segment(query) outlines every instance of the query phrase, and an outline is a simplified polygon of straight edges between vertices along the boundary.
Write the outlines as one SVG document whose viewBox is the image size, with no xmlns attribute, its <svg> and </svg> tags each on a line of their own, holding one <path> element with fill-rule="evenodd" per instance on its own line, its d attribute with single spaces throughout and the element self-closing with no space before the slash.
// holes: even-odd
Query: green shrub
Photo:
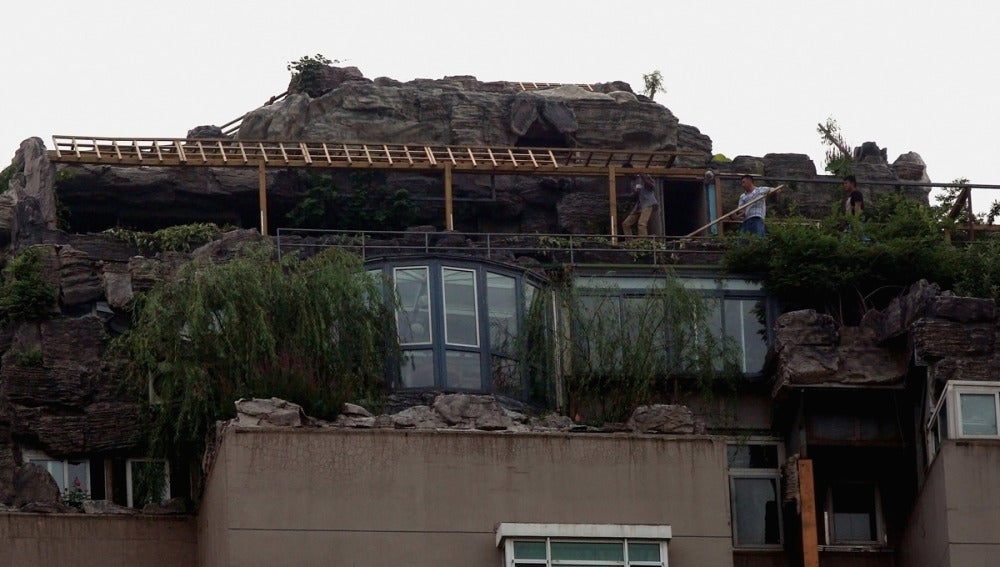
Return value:
<svg viewBox="0 0 1000 567">
<path fill-rule="evenodd" d="M 58 290 L 43 280 L 40 263 L 41 257 L 41 248 L 31 247 L 22 251 L 9 263 L 4 271 L 4 280 L 0 292 L 0 321 L 19 321 L 43 319 L 47 317 L 50 309 L 58 297 Z"/>
</svg>

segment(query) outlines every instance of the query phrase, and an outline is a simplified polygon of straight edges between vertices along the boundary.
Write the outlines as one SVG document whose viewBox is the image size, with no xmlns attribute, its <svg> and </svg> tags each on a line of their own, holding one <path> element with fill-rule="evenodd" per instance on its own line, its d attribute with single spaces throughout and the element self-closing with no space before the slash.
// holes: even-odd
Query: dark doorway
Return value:
<svg viewBox="0 0 1000 567">
<path fill-rule="evenodd" d="M 708 222 L 706 197 L 703 185 L 700 181 L 665 179 L 663 183 L 663 197 L 662 206 L 664 235 L 669 236 L 684 236 L 703 226 Z"/>
</svg>

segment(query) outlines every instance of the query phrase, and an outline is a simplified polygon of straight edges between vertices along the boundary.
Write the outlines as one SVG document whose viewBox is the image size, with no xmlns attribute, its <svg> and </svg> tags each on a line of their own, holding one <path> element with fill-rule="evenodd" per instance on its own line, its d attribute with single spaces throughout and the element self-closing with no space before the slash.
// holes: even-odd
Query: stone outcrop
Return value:
<svg viewBox="0 0 1000 567">
<path fill-rule="evenodd" d="M 262 399 L 240 399 L 235 402 L 237 416 L 236 424 L 242 427 L 266 427 L 270 426 L 283 427 L 301 427 L 305 421 L 305 415 L 301 406 L 278 398 Z"/>
<path fill-rule="evenodd" d="M 939 387 L 949 380 L 997 381 L 997 369 L 1000 364 L 1000 311 L 993 300 L 955 296 L 924 280 L 913 285 L 907 293 L 895 299 L 882 311 L 869 311 L 859 327 L 840 326 L 829 316 L 810 310 L 790 312 L 779 317 L 776 327 L 774 349 L 777 356 L 777 368 L 774 386 L 775 392 L 798 385 L 896 385 L 904 383 L 911 364 L 926 367 L 928 379 Z"/>
</svg>

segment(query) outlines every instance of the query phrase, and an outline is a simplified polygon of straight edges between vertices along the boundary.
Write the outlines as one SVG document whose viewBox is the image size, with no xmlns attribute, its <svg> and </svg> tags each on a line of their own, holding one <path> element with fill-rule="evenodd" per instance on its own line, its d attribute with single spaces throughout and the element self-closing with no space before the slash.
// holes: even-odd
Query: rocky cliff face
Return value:
<svg viewBox="0 0 1000 567">
<path fill-rule="evenodd" d="M 385 78 L 367 79 L 357 69 L 328 67 L 316 98 L 299 91 L 247 115 L 236 135 L 241 140 L 265 139 L 392 143 L 678 150 L 696 152 L 677 161 L 679 167 L 702 168 L 708 166 L 712 153 L 712 139 L 692 126 L 681 124 L 670 110 L 632 91 L 627 84 L 616 82 L 594 85 L 592 91 L 576 86 L 524 91 L 514 83 L 483 83 L 472 77 L 450 77 L 438 80 L 421 79 L 403 83 Z M 192 168 L 53 166 L 45 160 L 39 140 L 28 141 L 14 160 L 24 179 L 37 178 L 44 187 L 47 175 L 57 182 L 56 196 L 43 194 L 15 177 L 13 193 L 0 202 L 0 234 L 16 231 L 13 201 L 20 217 L 36 215 L 48 229 L 56 227 L 56 197 L 64 219 L 75 232 L 94 232 L 116 225 L 145 230 L 192 222 L 213 222 L 249 228 L 258 225 L 257 172 L 252 168 Z M 607 183 L 605 179 L 455 175 L 456 229 L 472 232 L 607 233 Z M 816 166 L 803 154 L 769 154 L 763 157 L 741 156 L 716 168 L 720 174 L 752 173 L 771 177 L 804 179 L 773 199 L 774 215 L 793 208 L 806 216 L 823 217 L 842 196 L 839 186 L 807 181 L 817 178 Z M 443 181 L 440 174 L 377 173 L 365 182 L 407 192 L 419 205 L 415 224 L 444 225 Z M 305 195 L 309 184 L 302 171 L 268 169 L 269 227 L 289 226 L 286 215 Z M 890 165 L 881 151 L 868 152 L 858 158 L 858 177 L 879 180 L 927 180 L 920 156 L 906 153 Z M 356 174 L 332 172 L 331 184 L 351 194 L 360 188 Z M 723 202 L 727 210 L 736 205 L 738 182 L 723 183 Z M 190 130 L 191 137 L 221 136 L 217 127 L 200 127 Z M 688 189 L 667 186 L 664 198 L 668 207 L 675 188 L 690 200 Z M 908 196 L 926 201 L 927 190 L 906 187 Z M 861 187 L 867 198 L 889 187 Z"/>
</svg>

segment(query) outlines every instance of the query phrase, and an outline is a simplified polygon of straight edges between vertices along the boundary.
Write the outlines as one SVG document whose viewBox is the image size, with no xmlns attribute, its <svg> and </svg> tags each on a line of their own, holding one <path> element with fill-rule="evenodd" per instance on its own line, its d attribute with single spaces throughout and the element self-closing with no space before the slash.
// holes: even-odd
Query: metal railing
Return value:
<svg viewBox="0 0 1000 567">
<path fill-rule="evenodd" d="M 538 234 L 395 231 L 360 231 L 278 228 L 274 239 L 279 254 L 297 253 L 306 256 L 312 255 L 326 248 L 335 247 L 355 252 L 364 260 L 385 257 L 440 255 L 456 255 L 503 262 L 513 262 L 525 257 L 537 260 L 540 265 L 621 265 L 662 266 L 682 264 L 703 265 L 718 263 L 728 246 L 724 240 L 717 238 L 682 238 L 674 236 L 613 236 L 592 234 Z"/>
</svg>

